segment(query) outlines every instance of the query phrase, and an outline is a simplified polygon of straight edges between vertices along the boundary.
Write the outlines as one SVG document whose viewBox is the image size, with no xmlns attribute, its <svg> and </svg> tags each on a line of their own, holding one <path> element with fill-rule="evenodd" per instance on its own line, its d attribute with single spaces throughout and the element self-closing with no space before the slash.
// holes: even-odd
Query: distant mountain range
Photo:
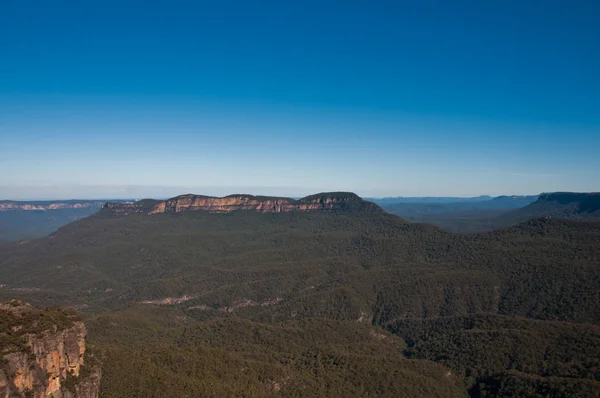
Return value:
<svg viewBox="0 0 600 398">
<path fill-rule="evenodd" d="M 89 208 L 94 209 L 99 209 L 108 201 L 104 200 L 60 200 L 38 201 L 22 201 L 0 200 L 0 212 L 5 211 L 40 211 L 66 209 L 85 209 Z M 118 202 L 123 202 L 126 200 L 118 200 Z"/>
<path fill-rule="evenodd" d="M 596 194 L 542 195 L 535 203 L 525 206 L 529 215 L 546 208 L 547 214 L 576 215 L 575 220 L 541 217 L 487 233 L 456 234 L 428 224 L 410 223 L 351 193 L 322 193 L 298 200 L 239 195 L 223 198 L 184 195 L 170 199 L 111 204 L 95 214 L 64 226 L 45 238 L 0 245 L 0 300 L 21 299 L 40 306 L 63 305 L 84 311 L 90 345 L 104 354 L 100 396 L 120 397 L 141 396 L 343 396 L 470 397 L 528 396 L 579 397 L 598 396 L 600 361 L 600 222 L 580 222 L 581 215 L 596 214 Z"/>
<path fill-rule="evenodd" d="M 366 198 L 365 200 L 375 203 L 381 206 L 386 206 L 396 204 L 447 204 L 482 203 L 478 206 L 515 208 L 532 202 L 537 199 L 538 195 L 526 196 L 502 196 L 494 197 L 483 195 L 482 196 L 465 198 L 461 197 L 397 197 L 375 198 Z M 0 212 L 17 210 L 28 211 L 39 211 L 65 209 L 78 209 L 89 208 L 98 209 L 102 207 L 107 203 L 149 203 L 149 201 L 160 202 L 155 200 L 138 201 L 133 199 L 103 200 L 91 199 L 93 200 L 74 200 L 21 201 L 7 200 L 0 200 Z M 240 194 L 238 195 L 230 195 L 224 198 L 216 198 L 208 196 L 187 194 L 179 196 L 179 198 L 188 197 L 192 196 L 197 198 L 214 199 L 229 199 L 237 197 L 252 198 L 263 201 L 268 199 L 273 200 L 285 200 L 289 202 L 305 200 L 307 198 L 295 198 L 269 197 L 257 196 Z"/>
<path fill-rule="evenodd" d="M 379 204 L 386 210 L 392 213 L 402 216 L 407 216 L 422 213 L 435 213 L 454 212 L 472 210 L 499 210 L 518 209 L 536 201 L 539 196 L 502 196 L 480 200 L 474 200 L 488 197 L 471 198 L 461 201 L 444 201 L 441 197 L 439 202 L 430 200 L 423 202 L 409 201 L 405 197 L 406 201 L 390 203 L 385 203 L 375 200 L 375 203 Z"/>
<path fill-rule="evenodd" d="M 381 198 L 369 197 L 364 199 L 370 201 L 371 201 L 382 206 L 399 203 L 452 203 L 475 202 L 485 201 L 494 199 L 494 197 L 485 195 L 474 197 L 400 197 L 387 197 Z"/>
<path fill-rule="evenodd" d="M 99 200 L 65 200 L 43 201 L 18 201 L 2 200 L 0 203 L 0 242 L 35 238 L 47 235 L 64 225 L 95 213 L 107 202 Z"/>
<path fill-rule="evenodd" d="M 540 217 L 551 217 L 567 219 L 594 220 L 600 220 L 600 193 L 585 193 L 558 192 L 554 193 L 547 193 L 541 194 L 535 202 L 523 207 L 504 214 L 498 218 L 497 226 L 506 226 L 530 219 Z"/>
<path fill-rule="evenodd" d="M 388 212 L 398 215 L 412 222 L 430 223 L 452 231 L 461 232 L 479 232 L 511 225 L 533 218 L 546 216 L 562 218 L 598 219 L 598 193 L 546 193 L 541 195 L 517 196 L 481 196 L 468 198 L 452 197 L 415 197 L 371 198 L 369 202 L 364 201 L 354 194 L 339 192 L 330 194 L 327 198 L 317 195 L 301 198 L 268 197 L 238 194 L 221 198 L 188 194 L 165 200 L 105 200 L 0 201 L 0 242 L 28 239 L 44 236 L 66 224 L 91 215 L 102 209 L 114 213 L 170 213 L 191 210 L 203 210 L 215 212 L 228 212 L 236 210 L 254 210 L 264 212 L 279 212 L 324 209 L 335 211 L 370 202 L 377 204 Z"/>
<path fill-rule="evenodd" d="M 556 193 L 545 193 L 538 196 L 501 196 L 487 200 L 479 201 L 436 203 L 397 203 L 382 205 L 385 210 L 414 222 L 430 223 L 451 231 L 469 233 L 487 231 L 509 226 L 538 217 L 551 217 L 569 219 L 592 220 L 600 219 L 600 193 L 578 193 L 558 192 Z"/>
</svg>

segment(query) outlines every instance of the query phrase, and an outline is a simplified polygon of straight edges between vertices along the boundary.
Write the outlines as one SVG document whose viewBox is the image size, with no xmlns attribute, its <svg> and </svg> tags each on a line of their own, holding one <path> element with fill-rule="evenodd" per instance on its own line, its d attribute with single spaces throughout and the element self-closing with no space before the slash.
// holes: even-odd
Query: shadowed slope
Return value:
<svg viewBox="0 0 600 398">
<path fill-rule="evenodd" d="M 600 193 L 584 193 L 559 192 L 555 193 L 542 194 L 536 202 L 517 210 L 505 214 L 498 219 L 499 225 L 506 225 L 538 217 L 549 217 L 584 220 L 600 220 Z"/>
</svg>

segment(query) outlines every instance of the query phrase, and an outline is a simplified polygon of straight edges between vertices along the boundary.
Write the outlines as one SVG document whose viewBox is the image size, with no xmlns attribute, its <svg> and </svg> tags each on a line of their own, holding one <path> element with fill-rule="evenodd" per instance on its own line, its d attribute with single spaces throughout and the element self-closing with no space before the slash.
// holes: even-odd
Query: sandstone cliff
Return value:
<svg viewBox="0 0 600 398">
<path fill-rule="evenodd" d="M 105 203 L 104 210 L 114 214 L 145 214 L 168 213 L 178 213 L 186 211 L 205 211 L 217 213 L 224 213 L 242 210 L 266 213 L 277 213 L 295 211 L 338 211 L 380 209 L 377 205 L 363 200 L 355 194 L 343 192 L 323 193 L 309 196 L 297 200 L 289 198 L 242 195 L 232 195 L 221 198 L 188 194 L 179 196 L 163 201 L 149 199 L 131 203 Z"/>
<path fill-rule="evenodd" d="M 44 398 L 48 397 L 59 398 L 94 398 L 98 396 L 100 376 L 100 367 L 92 362 L 96 359 L 86 354 L 85 359 L 92 363 L 84 363 L 86 328 L 72 311 L 53 308 L 42 311 L 17 301 L 6 304 L 0 304 L 0 345 L 2 361 L 0 365 L 0 398 L 19 397 Z"/>
</svg>

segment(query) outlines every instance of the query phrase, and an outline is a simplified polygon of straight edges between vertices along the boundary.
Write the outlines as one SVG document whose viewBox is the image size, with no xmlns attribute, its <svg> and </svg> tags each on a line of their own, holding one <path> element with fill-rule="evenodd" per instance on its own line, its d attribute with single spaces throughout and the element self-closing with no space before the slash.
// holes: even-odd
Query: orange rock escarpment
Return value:
<svg viewBox="0 0 600 398">
<path fill-rule="evenodd" d="M 2 362 L 0 369 L 0 398 L 24 397 L 43 398 L 49 397 L 58 398 L 94 398 L 98 396 L 100 373 L 99 367 L 94 368 L 87 374 L 85 379 L 80 378 L 84 361 L 86 328 L 82 322 L 76 321 L 67 328 L 60 330 L 55 325 L 48 330 L 38 333 L 28 333 L 21 336 L 24 345 L 16 348 L 10 345 L 4 346 L 1 356 Z M 36 317 L 30 315 L 33 309 L 29 304 L 0 304 L 0 316 L 8 316 L 16 314 L 29 322 Z M 66 385 L 68 377 L 78 382 L 68 388 Z M 24 326 L 19 325 L 11 327 L 13 331 L 17 331 Z"/>
<path fill-rule="evenodd" d="M 270 197 L 246 195 L 232 195 L 221 198 L 188 194 L 161 201 L 155 200 L 144 200 L 132 203 L 106 203 L 104 209 L 117 214 L 145 214 L 168 213 L 179 213 L 187 211 L 206 211 L 216 213 L 226 213 L 241 210 L 252 211 L 264 213 L 278 213 L 296 211 L 330 211 L 376 209 L 377 205 L 363 200 L 353 193 L 338 192 L 334 193 L 325 193 L 308 196 L 297 200 L 289 198 Z"/>
</svg>

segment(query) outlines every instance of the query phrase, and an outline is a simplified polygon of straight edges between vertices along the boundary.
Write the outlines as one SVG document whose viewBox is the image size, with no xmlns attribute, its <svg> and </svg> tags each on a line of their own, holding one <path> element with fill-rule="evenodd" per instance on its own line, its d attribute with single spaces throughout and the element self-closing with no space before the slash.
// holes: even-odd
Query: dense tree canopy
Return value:
<svg viewBox="0 0 600 398">
<path fill-rule="evenodd" d="M 169 390 L 176 396 L 234 396 L 245 390 L 247 396 L 274 394 L 286 396 L 466 396 L 548 395 L 553 396 L 594 396 L 598 383 L 600 300 L 600 223 L 541 218 L 497 231 L 471 235 L 457 235 L 429 225 L 410 223 L 374 208 L 359 211 L 262 214 L 241 211 L 227 214 L 211 214 L 202 211 L 174 214 L 116 216 L 102 212 L 62 228 L 48 238 L 0 246 L 0 298 L 25 297 L 35 303 L 75 306 L 83 312 L 90 330 L 90 340 L 105 356 L 104 396 L 163 396 Z"/>
</svg>

